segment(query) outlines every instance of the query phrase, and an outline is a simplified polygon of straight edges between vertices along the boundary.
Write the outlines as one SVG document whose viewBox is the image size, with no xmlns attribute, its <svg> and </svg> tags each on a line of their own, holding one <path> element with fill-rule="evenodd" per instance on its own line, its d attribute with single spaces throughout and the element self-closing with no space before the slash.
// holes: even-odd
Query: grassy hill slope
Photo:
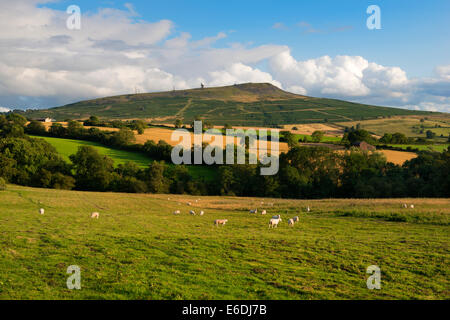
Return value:
<svg viewBox="0 0 450 320">
<path fill-rule="evenodd" d="M 199 197 L 176 195 L 144 195 L 64 191 L 21 187 L 9 185 L 7 191 L 0 191 L 0 224 L 2 228 L 0 242 L 0 299 L 395 299 L 449 299 L 449 199 L 335 200 L 292 200 L 221 197 Z M 67 290 L 67 268 L 70 264 L 81 267 L 81 290 Z M 378 265 L 381 269 L 381 290 L 368 290 L 366 268 L 371 265 Z M 279 212 L 284 219 L 277 229 L 267 229 L 268 217 Z M 268 209 L 268 216 L 251 215 L 247 209 L 256 207 Z M 287 227 L 286 217 L 300 215 L 300 222 L 293 227 Z M 213 220 L 224 217 L 230 221 L 223 227 L 215 228 Z M 187 212 L 191 210 L 205 210 L 205 216 L 191 216 Z M 416 204 L 415 210 L 400 209 L 403 202 Z M 92 211 L 100 211 L 99 220 L 89 218 Z M 177 217 L 171 213 L 179 208 L 183 213 Z M 302 209 L 311 205 L 312 211 L 308 214 Z M 37 214 L 40 207 L 45 209 L 45 215 Z M 190 200 L 194 206 L 185 205 Z"/>
<path fill-rule="evenodd" d="M 182 119 L 184 123 L 188 123 L 198 116 L 217 125 L 223 124 L 260 126 L 320 122 L 332 122 L 370 119 L 383 116 L 429 114 L 424 112 L 367 105 L 332 99 L 307 97 L 287 92 L 267 83 L 250 83 L 232 86 L 153 93 L 133 94 L 102 98 L 78 102 L 60 107 L 43 110 L 30 110 L 25 113 L 28 118 L 51 117 L 59 121 L 67 119 L 83 119 L 93 115 L 110 119 L 133 119 L 137 118 L 150 119 L 156 123 L 172 122 L 176 119 Z"/>
</svg>

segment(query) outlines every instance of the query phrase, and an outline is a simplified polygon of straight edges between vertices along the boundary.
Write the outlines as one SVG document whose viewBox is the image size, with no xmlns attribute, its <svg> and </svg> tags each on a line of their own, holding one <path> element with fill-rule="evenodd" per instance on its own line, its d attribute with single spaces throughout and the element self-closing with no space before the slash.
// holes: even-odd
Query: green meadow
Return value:
<svg viewBox="0 0 450 320">
<path fill-rule="evenodd" d="M 196 197 L 184 195 L 150 195 L 49 190 L 9 185 L 6 191 L 0 191 L 0 299 L 449 299 L 450 275 L 449 265 L 450 203 L 449 199 L 401 199 L 355 200 L 343 199 L 313 200 L 292 200 L 225 197 Z M 81 290 L 70 290 L 66 288 L 67 268 L 75 264 L 81 268 Z M 366 270 L 372 264 L 381 268 L 381 290 L 369 290 L 366 286 L 368 275 Z M 283 220 L 277 229 L 268 229 L 268 219 L 274 214 L 280 214 Z M 250 208 L 267 209 L 267 216 L 248 214 Z M 287 226 L 287 217 L 300 216 L 300 222 L 293 227 Z M 213 226 L 214 219 L 229 219 L 224 227 Z M 189 210 L 205 210 L 205 216 L 187 214 Z M 414 203 L 416 209 L 401 209 L 403 202 Z M 92 211 L 100 212 L 99 220 L 89 218 Z M 45 215 L 37 214 L 40 207 L 45 209 Z M 176 209 L 182 210 L 180 215 L 171 214 Z M 311 213 L 304 210 L 306 206 L 311 206 Z"/>
<path fill-rule="evenodd" d="M 89 141 L 48 137 L 36 136 L 30 135 L 30 137 L 37 138 L 41 138 L 45 140 L 53 146 L 54 146 L 57 151 L 66 161 L 70 162 L 69 156 L 76 153 L 80 146 L 92 146 L 101 154 L 105 155 L 113 159 L 115 166 L 131 161 L 136 163 L 140 168 L 146 168 L 154 160 L 142 153 L 123 150 L 108 147 L 98 143 Z M 188 165 L 187 167 L 189 172 L 191 173 L 193 177 L 201 177 L 207 180 L 213 179 L 217 173 L 212 167 L 197 165 Z"/>
</svg>

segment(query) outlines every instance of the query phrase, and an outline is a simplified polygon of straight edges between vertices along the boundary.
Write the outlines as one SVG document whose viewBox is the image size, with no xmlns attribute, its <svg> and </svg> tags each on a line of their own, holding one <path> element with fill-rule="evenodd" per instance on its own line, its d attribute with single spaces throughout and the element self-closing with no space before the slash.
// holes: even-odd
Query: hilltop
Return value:
<svg viewBox="0 0 450 320">
<path fill-rule="evenodd" d="M 191 122 L 196 116 L 217 125 L 222 125 L 226 123 L 234 125 L 269 126 L 275 125 L 309 123 L 353 121 L 400 115 L 425 115 L 431 112 L 416 111 L 368 105 L 333 99 L 309 97 L 284 91 L 268 83 L 248 83 L 223 87 L 203 88 L 152 93 L 130 94 L 82 101 L 55 108 L 39 110 L 29 110 L 24 113 L 29 118 L 50 117 L 59 121 L 69 119 L 85 119 L 92 115 L 107 119 L 146 119 L 156 123 L 165 123 L 180 119 L 186 123 Z"/>
</svg>

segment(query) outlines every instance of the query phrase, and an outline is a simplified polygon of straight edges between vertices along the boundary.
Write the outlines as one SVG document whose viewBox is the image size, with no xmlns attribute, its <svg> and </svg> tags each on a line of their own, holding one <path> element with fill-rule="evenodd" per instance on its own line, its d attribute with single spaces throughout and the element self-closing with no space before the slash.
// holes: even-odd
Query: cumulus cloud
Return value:
<svg viewBox="0 0 450 320">
<path fill-rule="evenodd" d="M 371 62 L 359 56 L 339 56 L 333 57 L 325 56 L 314 59 L 299 61 L 293 58 L 289 50 L 285 50 L 269 59 L 270 73 L 290 91 L 301 94 L 314 96 L 339 98 L 371 104 L 385 105 L 432 111 L 448 111 L 450 92 L 449 66 L 438 66 L 435 71 L 436 76 L 429 79 L 409 79 L 405 71 L 398 67 L 390 67 Z"/>
<path fill-rule="evenodd" d="M 10 110 L 10 109 L 0 106 L 0 113 L 9 112 Z"/>
<path fill-rule="evenodd" d="M 288 46 L 270 44 L 255 46 L 233 43 L 217 46 L 218 42 L 228 37 L 230 32 L 217 31 L 201 39 L 196 39 L 189 33 L 176 29 L 176 23 L 169 20 L 143 21 L 132 5 L 127 3 L 122 9 L 103 8 L 95 12 L 83 13 L 81 30 L 69 30 L 66 26 L 67 12 L 44 7 L 45 0 L 0 1 L 0 103 L 11 108 L 20 107 L 50 107 L 90 98 L 134 92 L 135 88 L 143 92 L 199 87 L 201 81 L 208 86 L 229 85 L 246 82 L 268 82 L 286 90 L 305 95 L 331 97 L 376 104 L 448 111 L 450 91 L 450 66 L 437 66 L 432 77 L 425 79 L 409 79 L 405 71 L 395 66 L 383 66 L 359 56 L 325 56 L 302 61 L 294 59 Z M 302 22 L 298 26 L 306 30 L 315 30 L 308 22 Z M 272 28 L 281 29 L 286 27 L 283 23 L 275 23 Z"/>
</svg>

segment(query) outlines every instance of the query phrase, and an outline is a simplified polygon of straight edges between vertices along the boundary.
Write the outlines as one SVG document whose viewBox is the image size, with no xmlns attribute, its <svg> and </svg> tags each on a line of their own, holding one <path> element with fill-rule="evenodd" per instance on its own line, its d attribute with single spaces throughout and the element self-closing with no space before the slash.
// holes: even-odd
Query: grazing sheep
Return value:
<svg viewBox="0 0 450 320">
<path fill-rule="evenodd" d="M 310 212 L 310 207 L 308 206 L 306 210 L 308 212 Z"/>
<path fill-rule="evenodd" d="M 271 220 L 270 218 L 269 224 L 269 228 L 275 228 L 277 227 L 279 222 L 283 220 L 280 218 L 276 219 L 272 218 Z"/>
<path fill-rule="evenodd" d="M 414 205 L 412 203 L 410 206 L 411 209 L 414 209 Z"/>
<path fill-rule="evenodd" d="M 257 213 L 257 209 L 253 209 L 255 210 L 250 210 L 251 215 L 252 214 L 256 214 Z"/>
<path fill-rule="evenodd" d="M 288 220 L 288 225 L 290 226 L 294 226 L 294 221 L 292 218 Z"/>
<path fill-rule="evenodd" d="M 299 217 L 297 216 L 296 215 L 293 219 L 294 223 L 299 222 Z"/>
<path fill-rule="evenodd" d="M 189 213 L 192 215 L 196 215 L 195 211 L 191 210 L 190 211 Z"/>
<path fill-rule="evenodd" d="M 41 209 L 40 207 L 39 212 L 42 216 L 43 215 L 45 211 L 42 207 Z"/>
<path fill-rule="evenodd" d="M 175 215 L 176 215 L 180 214 L 180 210 L 177 210 L 172 213 Z"/>
<path fill-rule="evenodd" d="M 402 206 L 403 208 L 407 208 L 408 207 L 406 203 L 405 202 Z"/>
<path fill-rule="evenodd" d="M 204 215 L 204 211 L 200 211 L 199 215 L 202 216 Z"/>
<path fill-rule="evenodd" d="M 91 218 L 97 218 L 98 220 L 99 216 L 99 213 L 98 212 L 94 212 L 91 214 Z"/>
<path fill-rule="evenodd" d="M 190 206 L 191 206 L 191 202 L 188 202 L 187 205 Z"/>
<path fill-rule="evenodd" d="M 261 215 L 265 215 L 267 213 L 266 210 L 262 210 Z"/>
<path fill-rule="evenodd" d="M 279 215 L 272 216 L 272 219 L 280 219 L 281 217 L 280 213 Z"/>
<path fill-rule="evenodd" d="M 214 223 L 217 227 L 219 224 L 223 226 L 229 221 L 227 219 L 218 219 L 214 221 Z"/>
<path fill-rule="evenodd" d="M 169 200 L 170 200 L 170 196 L 169 198 L 166 199 Z"/>
</svg>

